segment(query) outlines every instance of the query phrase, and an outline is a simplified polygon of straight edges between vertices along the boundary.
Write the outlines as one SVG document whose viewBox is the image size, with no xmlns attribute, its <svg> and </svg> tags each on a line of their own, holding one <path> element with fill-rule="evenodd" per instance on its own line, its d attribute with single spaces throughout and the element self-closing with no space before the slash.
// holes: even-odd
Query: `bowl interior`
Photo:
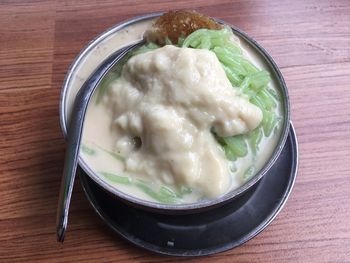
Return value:
<svg viewBox="0 0 350 263">
<path fill-rule="evenodd" d="M 240 39 L 242 46 L 259 59 L 267 70 L 270 72 L 272 80 L 280 93 L 281 98 L 283 121 L 280 136 L 278 140 L 277 145 L 271 156 L 262 169 L 258 172 L 248 181 L 237 189 L 231 191 L 216 199 L 201 201 L 196 203 L 175 205 L 163 204 L 143 200 L 124 193 L 107 183 L 98 176 L 80 156 L 79 160 L 79 164 L 88 175 L 97 183 L 110 193 L 121 199 L 139 207 L 166 213 L 179 212 L 189 213 L 212 208 L 222 204 L 240 195 L 252 186 L 262 178 L 275 162 L 282 150 L 287 138 L 289 132 L 290 114 L 289 98 L 287 88 L 281 73 L 273 60 L 267 52 L 254 40 L 243 32 L 231 25 L 233 31 Z M 76 95 L 79 89 L 86 80 L 95 69 L 97 65 L 118 49 L 114 46 L 126 46 L 138 40 L 128 38 L 126 34 L 127 30 L 135 30 L 140 39 L 150 20 L 162 14 L 156 13 L 143 16 L 132 19 L 117 25 L 109 29 L 100 35 L 88 44 L 77 57 L 69 69 L 64 82 L 61 95 L 60 108 L 60 116 L 61 126 L 64 136 L 66 136 L 70 113 Z M 113 45 L 113 43 L 118 43 L 118 45 Z"/>
</svg>

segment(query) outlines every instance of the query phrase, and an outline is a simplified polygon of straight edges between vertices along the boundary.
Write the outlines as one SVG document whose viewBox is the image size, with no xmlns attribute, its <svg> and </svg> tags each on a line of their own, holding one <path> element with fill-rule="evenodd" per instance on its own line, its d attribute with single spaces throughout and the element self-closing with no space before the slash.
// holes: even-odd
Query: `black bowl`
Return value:
<svg viewBox="0 0 350 263">
<path fill-rule="evenodd" d="M 237 189 L 233 190 L 218 198 L 211 200 L 206 200 L 190 204 L 182 204 L 174 205 L 164 204 L 143 200 L 124 193 L 115 188 L 104 181 L 94 172 L 82 158 L 79 158 L 79 163 L 82 168 L 89 176 L 93 180 L 112 195 L 129 204 L 142 209 L 159 213 L 168 214 L 185 214 L 201 212 L 218 207 L 240 196 L 245 192 L 256 184 L 272 167 L 280 155 L 285 144 L 289 132 L 290 122 L 290 111 L 289 98 L 287 88 L 281 73 L 276 64 L 271 57 L 256 41 L 240 30 L 231 25 L 231 27 L 234 33 L 240 38 L 241 42 L 251 50 L 260 56 L 264 61 L 269 70 L 272 80 L 276 82 L 281 96 L 281 103 L 283 111 L 283 124 L 281 130 L 281 134 L 276 147 L 273 153 L 267 162 L 261 170 L 247 182 Z M 66 77 L 62 90 L 60 108 L 60 115 L 61 127 L 65 136 L 67 133 L 67 116 L 66 111 L 68 100 L 67 95 L 69 88 L 69 83 L 73 76 L 73 72 L 77 69 L 80 64 L 84 62 L 84 57 L 98 45 L 112 34 L 126 27 L 136 23 L 155 18 L 163 13 L 155 13 L 131 19 L 113 27 L 103 33 L 90 43 L 79 55 L 73 63 Z M 221 23 L 225 22 L 217 20 Z"/>
</svg>

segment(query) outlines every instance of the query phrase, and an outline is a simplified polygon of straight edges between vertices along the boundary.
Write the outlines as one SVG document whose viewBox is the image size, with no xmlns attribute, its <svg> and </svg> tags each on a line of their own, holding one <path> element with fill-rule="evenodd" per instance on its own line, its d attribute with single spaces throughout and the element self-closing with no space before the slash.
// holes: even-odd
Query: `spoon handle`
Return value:
<svg viewBox="0 0 350 263">
<path fill-rule="evenodd" d="M 63 175 L 61 183 L 57 213 L 56 223 L 57 239 L 59 242 L 63 242 L 67 226 L 69 207 L 71 199 L 72 193 L 75 177 L 78 161 L 82 129 L 82 125 L 78 125 L 81 116 L 85 114 L 83 107 L 80 108 L 76 106 L 80 103 L 74 103 L 73 110 L 75 113 L 71 115 L 70 125 L 68 126 L 67 135 L 67 145 L 66 149 L 64 166 L 63 171 Z"/>
<path fill-rule="evenodd" d="M 69 207 L 71 199 L 79 155 L 81 138 L 82 136 L 83 124 L 88 104 L 97 86 L 110 69 L 117 63 L 131 50 L 140 45 L 141 42 L 128 46 L 114 53 L 102 63 L 83 85 L 76 96 L 74 103 L 67 134 L 67 144 L 64 167 L 59 196 L 56 221 L 57 240 L 60 242 L 64 241 L 65 232 L 67 227 Z"/>
</svg>

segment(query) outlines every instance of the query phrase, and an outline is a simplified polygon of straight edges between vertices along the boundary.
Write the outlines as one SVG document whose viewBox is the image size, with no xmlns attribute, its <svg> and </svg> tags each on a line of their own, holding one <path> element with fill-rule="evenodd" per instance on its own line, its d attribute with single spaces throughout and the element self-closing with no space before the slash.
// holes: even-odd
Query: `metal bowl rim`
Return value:
<svg viewBox="0 0 350 263">
<path fill-rule="evenodd" d="M 237 197 L 246 191 L 261 179 L 268 171 L 276 161 L 282 151 L 288 137 L 290 124 L 290 105 L 287 87 L 280 71 L 278 67 L 272 58 L 263 47 L 260 46 L 256 41 L 241 30 L 222 20 L 216 19 L 219 22 L 230 26 L 235 34 L 242 38 L 262 56 L 264 60 L 273 71 L 281 94 L 283 98 L 284 121 L 280 137 L 273 153 L 269 159 L 258 173 L 243 185 L 238 188 L 223 195 L 216 199 L 201 201 L 196 203 L 186 204 L 178 204 L 174 205 L 152 202 L 137 198 L 120 191 L 103 180 L 91 169 L 81 157 L 79 157 L 79 164 L 89 177 L 106 190 L 121 199 L 123 199 L 137 206 L 168 213 L 172 211 L 177 212 L 194 212 L 213 207 L 223 204 Z M 122 29 L 133 24 L 160 16 L 164 13 L 162 12 L 138 16 L 122 22 L 108 29 L 88 43 L 76 57 L 68 70 L 64 80 L 61 92 L 59 108 L 61 128 L 65 139 L 67 135 L 67 119 L 66 112 L 67 94 L 73 73 L 87 54 L 103 40 Z"/>
</svg>

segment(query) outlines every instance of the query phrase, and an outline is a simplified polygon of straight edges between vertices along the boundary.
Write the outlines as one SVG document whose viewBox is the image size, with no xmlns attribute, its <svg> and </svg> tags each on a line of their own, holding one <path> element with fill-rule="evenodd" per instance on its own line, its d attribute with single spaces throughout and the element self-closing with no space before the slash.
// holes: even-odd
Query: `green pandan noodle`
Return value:
<svg viewBox="0 0 350 263">
<path fill-rule="evenodd" d="M 81 146 L 81 151 L 85 154 L 92 156 L 96 154 L 96 150 L 91 147 L 87 146 L 89 145 L 83 144 Z"/>
<path fill-rule="evenodd" d="M 115 183 L 127 185 L 132 185 L 132 181 L 130 177 L 126 176 L 122 176 L 114 174 L 115 173 L 105 172 L 100 172 L 99 174 L 101 175 L 109 181 Z"/>
<path fill-rule="evenodd" d="M 134 186 L 138 188 L 147 195 L 158 202 L 172 204 L 179 203 L 179 198 L 184 194 L 190 193 L 187 188 L 183 190 L 182 187 L 179 195 L 174 191 L 168 187 L 162 186 L 158 189 L 154 189 L 149 182 L 144 181 L 139 179 L 135 179 L 128 176 L 123 176 L 115 174 L 110 172 L 105 172 L 103 171 L 98 173 L 110 182 L 123 185 Z"/>
<path fill-rule="evenodd" d="M 178 191 L 174 191 L 168 187 L 162 185 L 158 190 L 154 189 L 157 187 L 151 187 L 151 183 L 138 179 L 134 179 L 128 176 L 120 175 L 111 172 L 101 171 L 97 173 L 105 178 L 108 182 L 124 185 L 130 186 L 134 186 L 138 188 L 153 199 L 159 202 L 164 203 L 172 204 L 179 203 L 184 194 L 188 194 L 192 192 L 191 188 L 185 186 L 181 186 Z M 101 147 L 93 144 L 88 146 L 86 144 L 82 144 L 81 149 L 84 153 L 90 156 L 97 156 L 98 151 L 102 151 L 111 156 L 119 161 L 125 162 L 125 158 L 119 155 L 112 152 L 108 151 Z"/>
<path fill-rule="evenodd" d="M 238 89 L 249 98 L 250 102 L 254 104 L 260 108 L 263 114 L 263 119 L 260 125 L 253 131 L 245 135 L 239 135 L 230 137 L 222 138 L 216 135 L 215 136 L 218 142 L 222 145 L 228 159 L 233 161 L 248 154 L 248 144 L 255 155 L 259 147 L 258 147 L 263 135 L 267 137 L 270 136 L 276 126 L 278 120 L 275 112 L 278 99 L 274 91 L 267 88 L 270 81 L 270 76 L 268 72 L 264 70 L 260 70 L 244 57 L 243 53 L 240 47 L 234 44 L 232 40 L 233 34 L 230 29 L 225 28 L 221 30 L 215 30 L 201 29 L 194 32 L 182 41 L 181 47 L 187 47 L 208 49 L 215 53 L 233 87 Z"/>
</svg>

